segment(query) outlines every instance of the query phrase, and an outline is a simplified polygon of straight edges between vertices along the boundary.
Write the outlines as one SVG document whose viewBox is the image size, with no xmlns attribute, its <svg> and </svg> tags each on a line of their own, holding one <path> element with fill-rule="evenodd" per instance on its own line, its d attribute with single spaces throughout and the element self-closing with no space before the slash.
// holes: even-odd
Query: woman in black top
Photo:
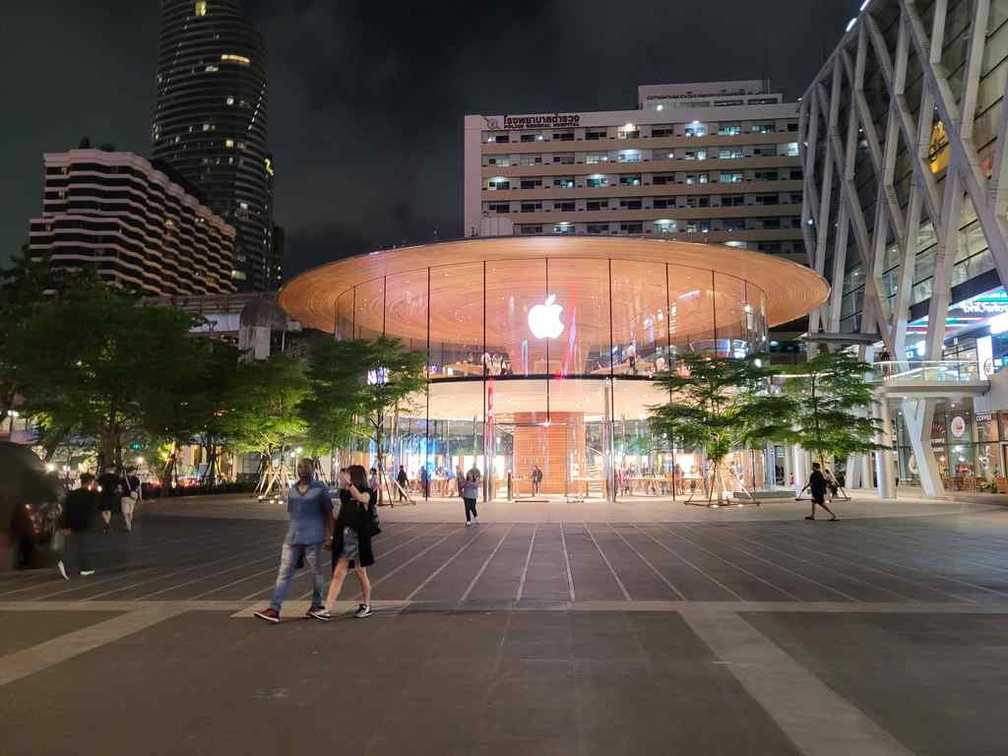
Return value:
<svg viewBox="0 0 1008 756">
<path fill-rule="evenodd" d="M 334 571 L 324 610 L 312 613 L 315 618 L 325 621 L 332 618 L 331 612 L 349 568 L 353 567 L 361 586 L 363 600 L 354 616 L 360 618 L 371 615 L 370 602 L 371 586 L 365 569 L 374 563 L 371 541 L 372 531 L 372 508 L 376 506 L 376 493 L 368 488 L 365 468 L 359 465 L 353 465 L 340 474 L 340 509 L 335 521 L 332 548 Z"/>
</svg>

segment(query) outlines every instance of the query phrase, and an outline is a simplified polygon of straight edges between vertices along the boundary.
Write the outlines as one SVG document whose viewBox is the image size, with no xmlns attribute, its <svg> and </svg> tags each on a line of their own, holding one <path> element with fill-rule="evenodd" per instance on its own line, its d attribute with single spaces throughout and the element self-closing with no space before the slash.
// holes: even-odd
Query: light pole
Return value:
<svg viewBox="0 0 1008 756">
<path fill-rule="evenodd" d="M 11 440 L 13 437 L 14 423 L 15 419 L 19 417 L 19 413 L 15 410 L 8 410 L 9 424 L 8 435 Z"/>
</svg>

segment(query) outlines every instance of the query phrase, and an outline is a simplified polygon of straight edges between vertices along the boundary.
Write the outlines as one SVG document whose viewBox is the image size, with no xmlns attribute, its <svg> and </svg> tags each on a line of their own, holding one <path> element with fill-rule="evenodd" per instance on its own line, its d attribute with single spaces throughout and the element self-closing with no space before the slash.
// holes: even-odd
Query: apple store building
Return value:
<svg viewBox="0 0 1008 756">
<path fill-rule="evenodd" d="M 767 328 L 804 316 L 827 299 L 828 284 L 810 269 L 780 258 L 723 246 L 652 239 L 556 235 L 472 239 L 393 249 L 338 260 L 301 274 L 283 287 L 278 300 L 287 313 L 306 326 L 335 334 L 335 339 L 370 339 L 385 334 L 426 357 L 427 389 L 389 417 L 387 466 L 402 464 L 413 482 L 427 469 L 431 495 L 456 496 L 452 477 L 475 466 L 482 472 L 486 499 L 541 497 L 612 499 L 621 496 L 669 496 L 697 484 L 702 463 L 696 451 L 675 449 L 649 431 L 649 408 L 670 398 L 653 383 L 654 375 L 676 368 L 677 354 L 696 351 L 739 357 L 768 350 Z M 738 463 L 750 482 L 761 479 L 760 462 Z M 366 464 L 376 450 L 362 448 L 354 451 Z"/>
</svg>

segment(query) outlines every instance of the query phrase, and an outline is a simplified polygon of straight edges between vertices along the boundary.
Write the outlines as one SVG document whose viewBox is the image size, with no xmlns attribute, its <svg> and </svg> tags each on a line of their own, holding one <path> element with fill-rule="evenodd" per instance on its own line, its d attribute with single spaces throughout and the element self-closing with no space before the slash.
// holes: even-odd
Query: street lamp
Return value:
<svg viewBox="0 0 1008 756">
<path fill-rule="evenodd" d="M 15 419 L 21 415 L 15 410 L 8 410 L 9 422 L 9 427 L 8 434 L 11 438 L 13 436 L 14 424 Z"/>
</svg>

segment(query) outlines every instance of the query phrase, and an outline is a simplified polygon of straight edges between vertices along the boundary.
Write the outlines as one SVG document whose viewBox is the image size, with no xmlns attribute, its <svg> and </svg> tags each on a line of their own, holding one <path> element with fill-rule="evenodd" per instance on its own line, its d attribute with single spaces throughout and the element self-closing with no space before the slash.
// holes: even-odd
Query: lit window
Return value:
<svg viewBox="0 0 1008 756">
<path fill-rule="evenodd" d="M 787 144 L 787 156 L 795 157 L 799 156 L 799 146 L 797 142 L 792 142 Z"/>
<path fill-rule="evenodd" d="M 204 0 L 198 0 L 195 4 L 195 15 L 198 17 L 204 17 L 207 13 L 207 2 Z"/>
<path fill-rule="evenodd" d="M 234 141 L 231 139 L 226 139 L 225 142 L 225 147 L 228 148 L 233 148 L 234 146 Z"/>
<path fill-rule="evenodd" d="M 203 123 L 202 126 L 202 131 L 207 132 L 205 131 L 209 131 L 211 127 L 209 123 Z"/>
<path fill-rule="evenodd" d="M 675 220 L 663 219 L 654 222 L 654 233 L 659 234 L 668 234 L 675 233 L 677 229 L 677 224 Z"/>
<path fill-rule="evenodd" d="M 596 174 L 588 177 L 586 180 L 586 188 L 599 188 L 607 185 L 607 177 Z"/>
<path fill-rule="evenodd" d="M 719 177 L 719 183 L 742 183 L 743 177 L 741 172 L 722 172 Z"/>
<path fill-rule="evenodd" d="M 737 135 L 741 134 L 741 126 L 737 124 L 726 124 L 721 126 L 719 130 L 719 134 L 724 135 Z"/>
<path fill-rule="evenodd" d="M 274 174 L 274 170 L 272 164 L 271 157 L 265 157 L 264 160 L 265 168 L 268 175 L 273 176 Z"/>
<path fill-rule="evenodd" d="M 719 152 L 719 159 L 738 159 L 743 157 L 743 151 L 738 148 L 721 148 Z"/>
<path fill-rule="evenodd" d="M 639 150 L 620 150 L 618 157 L 618 161 L 627 163 L 638 162 L 641 160 L 641 154 Z"/>
<path fill-rule="evenodd" d="M 205 72 L 217 72 L 219 69 L 217 65 L 216 65 L 210 64 L 212 65 L 207 65 L 205 68 Z"/>
<path fill-rule="evenodd" d="M 235 100 L 233 96 L 228 96 L 226 99 L 226 105 L 230 106 L 234 104 Z"/>
<path fill-rule="evenodd" d="M 250 64 L 250 59 L 247 57 L 235 54 L 229 54 L 225 53 L 220 56 L 221 61 L 231 62 L 235 62 L 244 65 Z"/>
</svg>

